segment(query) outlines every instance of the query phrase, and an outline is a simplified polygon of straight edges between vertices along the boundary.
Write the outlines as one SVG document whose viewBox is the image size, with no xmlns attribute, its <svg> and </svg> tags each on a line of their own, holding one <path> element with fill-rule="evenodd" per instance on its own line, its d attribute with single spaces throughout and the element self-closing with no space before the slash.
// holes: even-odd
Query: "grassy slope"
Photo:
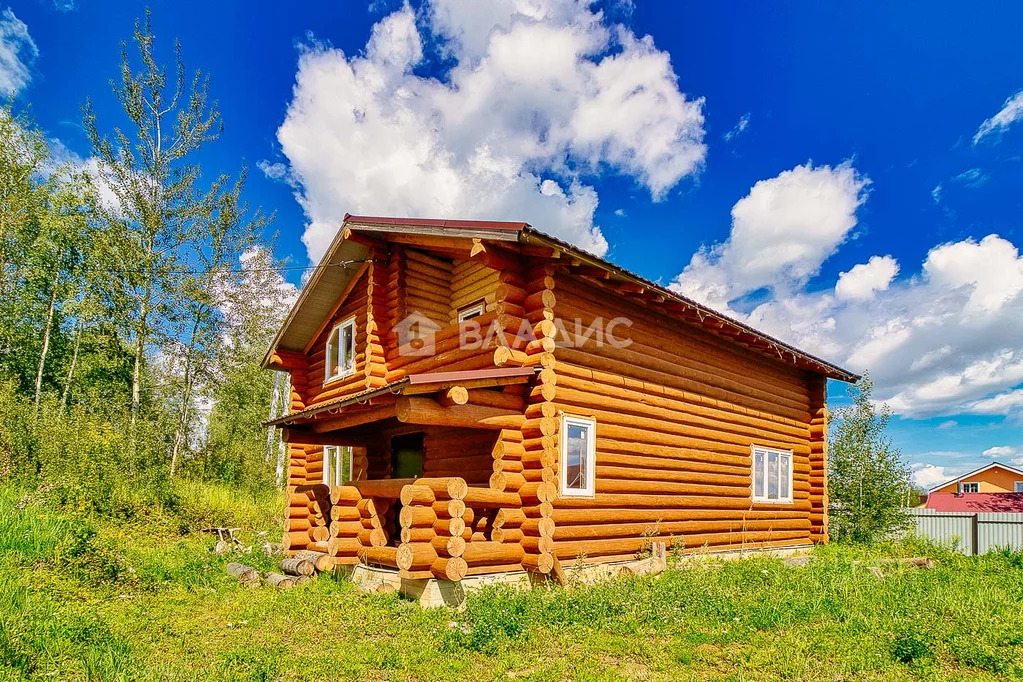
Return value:
<svg viewBox="0 0 1023 682">
<path fill-rule="evenodd" d="M 971 559 L 944 554 L 937 570 L 887 567 L 881 581 L 852 560 L 912 552 L 914 548 L 819 548 L 804 569 L 765 559 L 670 571 L 655 579 L 620 580 L 594 588 L 513 593 L 494 591 L 474 596 L 466 612 L 425 611 L 394 596 L 358 597 L 349 584 L 326 579 L 286 592 L 243 589 L 223 574 L 223 560 L 209 553 L 209 538 L 172 532 L 173 524 L 160 517 L 158 537 L 135 525 L 74 520 L 34 505 L 15 510 L 19 494 L 0 490 L 0 680 L 13 679 L 443 679 L 759 679 L 1002 679 L 1023 674 L 1023 557 L 1007 554 Z M 251 528 L 273 523 L 254 500 L 237 510 Z M 223 504 L 224 491 L 192 490 L 198 504 Z"/>
</svg>

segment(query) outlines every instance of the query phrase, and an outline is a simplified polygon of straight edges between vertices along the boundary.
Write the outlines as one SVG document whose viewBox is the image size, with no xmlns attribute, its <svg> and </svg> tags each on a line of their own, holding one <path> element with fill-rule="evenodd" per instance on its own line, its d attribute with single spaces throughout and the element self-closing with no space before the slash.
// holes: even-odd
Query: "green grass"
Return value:
<svg viewBox="0 0 1023 682">
<path fill-rule="evenodd" d="M 273 500 L 236 501 L 222 490 L 194 486 L 182 490 L 175 512 L 155 512 L 152 524 L 69 517 L 39 502 L 17 510 L 20 492 L 0 489 L 0 681 L 28 679 L 95 680 L 548 679 L 817 680 L 1003 679 L 1023 675 L 1023 557 L 1008 552 L 968 559 L 939 550 L 902 545 L 818 548 L 804 568 L 765 558 L 670 570 L 655 578 L 621 579 L 590 588 L 519 591 L 492 589 L 472 596 L 465 611 L 425 610 L 394 595 L 358 596 L 350 584 L 325 578 L 286 592 L 243 588 L 223 574 L 226 560 L 211 553 L 212 539 L 193 528 L 202 519 L 235 520 L 246 540 L 275 524 Z M 940 555 L 934 571 L 887 565 L 881 580 L 854 562 L 922 552 Z M 246 560 L 268 568 L 271 560 L 252 555 Z"/>
</svg>

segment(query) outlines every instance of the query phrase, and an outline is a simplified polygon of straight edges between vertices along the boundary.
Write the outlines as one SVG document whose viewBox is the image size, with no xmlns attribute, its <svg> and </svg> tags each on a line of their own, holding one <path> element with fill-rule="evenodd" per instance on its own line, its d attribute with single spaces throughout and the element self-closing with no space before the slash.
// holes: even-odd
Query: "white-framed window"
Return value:
<svg viewBox="0 0 1023 682">
<path fill-rule="evenodd" d="M 351 447 L 327 445 L 323 447 L 323 483 L 330 486 L 340 486 L 352 480 L 352 473 L 353 460 Z"/>
<path fill-rule="evenodd" d="M 459 310 L 457 318 L 459 323 L 483 315 L 485 308 L 483 301 L 479 301 Z"/>
<path fill-rule="evenodd" d="M 793 459 L 792 451 L 779 450 L 752 445 L 753 469 L 753 501 L 765 502 L 791 503 L 793 499 L 792 493 Z"/>
<path fill-rule="evenodd" d="M 350 376 L 355 373 L 355 317 L 353 316 L 334 327 L 327 341 L 325 357 L 325 383 Z"/>
<path fill-rule="evenodd" d="M 1014 484 L 1014 492 L 1017 493 L 1023 493 L 1023 481 L 1015 481 Z"/>
<path fill-rule="evenodd" d="M 979 493 L 979 482 L 970 482 L 968 483 L 960 483 L 960 493 Z"/>
<path fill-rule="evenodd" d="M 592 418 L 563 414 L 561 416 L 560 435 L 560 469 L 559 474 L 561 494 L 567 496 L 594 496 L 596 420 Z"/>
</svg>

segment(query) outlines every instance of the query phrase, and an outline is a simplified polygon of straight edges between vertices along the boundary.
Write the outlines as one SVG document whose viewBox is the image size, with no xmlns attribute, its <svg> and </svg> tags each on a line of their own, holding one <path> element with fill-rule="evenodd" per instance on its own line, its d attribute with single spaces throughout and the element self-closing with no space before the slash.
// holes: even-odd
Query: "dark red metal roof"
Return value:
<svg viewBox="0 0 1023 682">
<path fill-rule="evenodd" d="M 927 509 L 946 512 L 979 512 L 983 513 L 996 512 L 1023 513 L 1023 493 L 931 493 L 927 498 L 926 505 Z"/>
<path fill-rule="evenodd" d="M 445 228 L 477 229 L 520 231 L 530 225 L 524 222 L 468 220 L 455 220 L 420 218 L 403 218 L 372 216 L 365 216 L 346 214 L 344 221 L 374 225 L 392 225 Z"/>
</svg>

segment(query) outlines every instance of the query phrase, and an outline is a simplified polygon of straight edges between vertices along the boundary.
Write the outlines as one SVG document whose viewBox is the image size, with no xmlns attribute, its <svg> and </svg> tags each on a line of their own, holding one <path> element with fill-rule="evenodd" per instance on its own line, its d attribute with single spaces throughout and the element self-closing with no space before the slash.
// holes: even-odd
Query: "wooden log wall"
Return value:
<svg viewBox="0 0 1023 682">
<path fill-rule="evenodd" d="M 402 577 L 411 578 L 435 577 L 455 581 L 469 575 L 522 569 L 524 553 L 519 528 L 522 524 L 521 501 L 516 493 L 494 491 L 490 488 L 469 486 L 460 478 L 423 478 L 401 488 L 400 543 L 394 559 Z"/>
<path fill-rule="evenodd" d="M 555 283 L 553 266 L 541 263 L 525 269 L 523 313 L 528 324 L 532 325 L 535 341 L 530 341 L 523 352 L 495 352 L 495 363 L 540 365 L 542 369 L 530 391 L 519 443 L 507 441 L 508 451 L 518 455 L 521 462 L 521 484 L 517 490 L 524 506 L 523 511 L 533 533 L 522 539 L 524 553 L 522 564 L 526 569 L 546 574 L 554 568 L 553 542 L 555 523 L 552 517 L 554 501 L 558 492 L 556 463 L 558 428 L 554 399 L 557 385 L 554 356 Z"/>
<path fill-rule="evenodd" d="M 291 443 L 289 447 L 288 476 L 288 485 L 310 485 L 323 483 L 323 445 L 307 445 Z M 370 477 L 370 464 L 366 447 L 352 447 L 352 474 L 353 480 L 364 480 Z"/>
<path fill-rule="evenodd" d="M 473 260 L 454 260 L 451 283 L 451 312 L 446 324 L 457 324 L 458 311 L 478 301 L 484 301 L 484 312 L 488 311 L 493 312 L 498 301 L 499 272 Z"/>
<path fill-rule="evenodd" d="M 284 534 L 282 538 L 282 547 L 289 556 L 300 550 L 309 550 L 324 553 L 328 552 L 328 542 L 331 538 L 330 527 L 330 489 L 326 486 L 321 484 L 288 486 L 286 490 L 287 502 Z"/>
<path fill-rule="evenodd" d="M 390 317 L 389 307 L 391 294 L 389 290 L 390 278 L 390 270 L 386 262 L 387 254 L 371 249 L 370 255 L 373 260 L 368 264 L 367 279 L 367 307 L 365 329 L 366 344 L 365 349 L 366 362 L 363 369 L 366 389 L 379 388 L 385 384 L 387 371 L 385 355 L 385 343 L 390 332 Z"/>
<path fill-rule="evenodd" d="M 592 338 L 578 347 L 558 347 L 554 407 L 567 413 L 597 417 L 595 497 L 591 498 L 558 498 L 545 521 L 527 505 L 523 534 L 540 539 L 542 524 L 550 529 L 554 554 L 562 561 L 626 558 L 658 539 L 690 550 L 807 544 L 812 540 L 811 509 L 823 509 L 822 475 L 813 489 L 811 478 L 811 410 L 821 410 L 809 374 L 736 347 L 726 347 L 718 338 L 626 300 L 595 282 L 559 272 L 555 311 L 570 341 L 580 343 L 573 320 L 580 319 L 583 332 L 598 318 L 626 317 L 633 322 L 631 327 L 618 326 L 615 336 L 633 340 L 627 348 L 599 347 Z M 751 443 L 794 451 L 793 504 L 751 503 Z M 541 427 L 525 441 L 527 448 L 547 436 Z M 530 540 L 523 545 L 528 557 L 534 546 Z M 531 405 L 533 418 L 545 417 Z M 539 507 L 544 503 L 538 494 L 533 502 Z M 537 540 L 534 551 L 545 549 Z"/>
<path fill-rule="evenodd" d="M 406 306 L 408 313 L 415 311 L 425 316 L 442 327 L 447 325 L 450 317 L 451 287 L 453 264 L 450 259 L 440 258 L 412 248 L 405 250 L 405 264 Z"/>
<path fill-rule="evenodd" d="M 507 295 L 514 297 L 515 292 L 501 287 L 500 273 L 473 261 L 443 259 L 411 248 L 403 248 L 392 267 L 404 274 L 391 273 L 389 281 L 402 288 L 393 296 L 395 324 L 413 312 L 418 311 L 442 327 L 434 336 L 434 353 L 423 357 L 411 352 L 412 347 L 398 347 L 396 337 L 385 350 L 387 369 L 385 380 L 390 383 L 413 373 L 483 369 L 492 367 L 491 355 L 499 340 L 490 337 L 483 346 L 461 347 L 463 325 L 457 323 L 458 308 L 478 300 L 486 301 L 486 314 L 466 324 L 471 329 L 478 325 L 484 337 L 492 324 L 502 329 L 511 328 L 514 334 L 516 320 L 511 320 L 503 313 L 508 304 L 500 297 Z"/>
<path fill-rule="evenodd" d="M 808 382 L 811 397 L 810 414 L 810 463 L 811 539 L 817 543 L 827 543 L 829 539 L 827 517 L 828 500 L 827 481 L 827 442 L 828 416 L 826 406 L 826 378 L 820 375 L 809 375 Z"/>
<path fill-rule="evenodd" d="M 367 332 L 367 322 L 371 320 L 369 303 L 371 268 L 366 270 L 351 290 L 348 297 L 310 346 L 308 356 L 308 365 L 305 375 L 305 387 L 303 395 L 303 404 L 307 408 L 323 402 L 356 394 L 367 389 L 367 376 L 373 373 L 367 360 L 367 348 L 371 337 Z M 355 372 L 346 378 L 332 381 L 325 384 L 326 347 L 328 338 L 335 325 L 355 315 Z M 293 371 L 293 383 L 297 373 Z"/>
<path fill-rule="evenodd" d="M 492 452 L 498 437 L 494 431 L 482 429 L 448 428 L 427 428 L 424 435 L 424 475 L 428 477 L 440 477 L 457 476 L 463 478 L 469 484 L 487 484 L 493 469 Z"/>
</svg>

